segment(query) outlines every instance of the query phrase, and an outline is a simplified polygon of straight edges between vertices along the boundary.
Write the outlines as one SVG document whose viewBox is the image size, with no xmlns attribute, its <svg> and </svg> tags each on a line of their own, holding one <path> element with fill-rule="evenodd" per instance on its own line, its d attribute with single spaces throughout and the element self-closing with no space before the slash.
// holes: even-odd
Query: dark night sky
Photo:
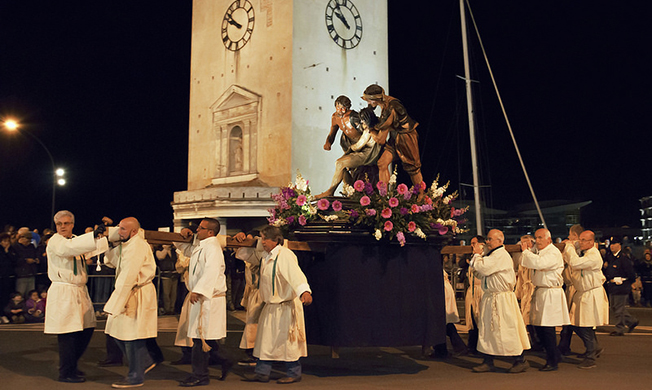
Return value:
<svg viewBox="0 0 652 390">
<path fill-rule="evenodd" d="M 171 193 L 186 189 L 189 80 L 192 5 L 190 0 L 84 2 L 75 0 L 58 2 L 40 1 L 3 1 L 0 5 L 0 115 L 16 117 L 51 150 L 57 164 L 67 169 L 68 186 L 57 189 L 57 209 L 68 208 L 78 216 L 77 232 L 107 214 L 115 218 L 136 215 L 148 230 L 172 224 Z M 539 200 L 593 201 L 582 216 L 587 227 L 627 225 L 638 226 L 638 198 L 652 194 L 648 165 L 650 82 L 649 4 L 638 2 L 583 2 L 553 1 L 533 3 L 499 0 L 470 2 L 519 146 Z M 464 74 L 459 23 L 459 8 L 457 0 L 408 2 L 389 0 L 390 94 L 402 100 L 410 113 L 420 124 L 425 179 L 430 182 L 437 173 L 454 183 L 471 183 L 464 83 L 455 76 Z M 476 105 L 482 184 L 492 186 L 486 196 L 495 208 L 508 208 L 531 199 L 474 33 L 470 35 Z M 0 132 L 0 223 L 42 228 L 49 225 L 51 194 L 51 165 L 42 147 L 29 136 Z"/>
</svg>

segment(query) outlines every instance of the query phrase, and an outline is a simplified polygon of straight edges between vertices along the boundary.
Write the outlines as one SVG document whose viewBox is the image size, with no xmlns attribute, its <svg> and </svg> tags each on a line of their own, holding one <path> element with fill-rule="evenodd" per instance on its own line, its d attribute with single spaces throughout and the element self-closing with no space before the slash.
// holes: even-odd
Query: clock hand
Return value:
<svg viewBox="0 0 652 390">
<path fill-rule="evenodd" d="M 242 25 L 237 22 L 230 16 L 229 15 L 228 23 L 238 28 L 238 29 L 242 28 Z"/>
<path fill-rule="evenodd" d="M 350 26 L 341 11 L 339 4 L 338 5 L 336 1 L 336 7 L 334 11 L 335 15 L 338 19 L 340 19 L 347 29 L 350 29 Z"/>
</svg>

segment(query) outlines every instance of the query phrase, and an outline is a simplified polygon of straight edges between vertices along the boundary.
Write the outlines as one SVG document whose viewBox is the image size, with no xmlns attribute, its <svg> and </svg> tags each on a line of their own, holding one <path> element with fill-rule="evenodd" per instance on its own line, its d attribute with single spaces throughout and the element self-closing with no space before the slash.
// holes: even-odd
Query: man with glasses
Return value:
<svg viewBox="0 0 652 390">
<path fill-rule="evenodd" d="M 106 238 L 98 238 L 104 231 L 104 224 L 92 231 L 76 238 L 72 233 L 74 226 L 74 216 L 70 211 L 62 210 L 55 214 L 54 219 L 57 231 L 47 243 L 48 275 L 52 283 L 48 291 L 45 314 L 45 334 L 57 334 L 59 347 L 59 382 L 79 383 L 85 381 L 83 374 L 77 367 L 78 361 L 86 349 L 92 336 L 96 322 L 92 303 L 86 285 L 88 279 L 85 262 L 82 255 L 92 251 L 100 251 L 108 246 Z"/>
</svg>

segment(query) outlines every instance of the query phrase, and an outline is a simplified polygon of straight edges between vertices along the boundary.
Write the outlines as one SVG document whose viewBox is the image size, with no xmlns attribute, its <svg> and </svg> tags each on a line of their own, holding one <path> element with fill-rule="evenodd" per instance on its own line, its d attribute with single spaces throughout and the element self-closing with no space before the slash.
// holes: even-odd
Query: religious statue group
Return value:
<svg viewBox="0 0 652 390">
<path fill-rule="evenodd" d="M 345 155 L 337 159 L 334 175 L 329 188 L 315 197 L 319 198 L 333 196 L 341 182 L 351 185 L 357 180 L 368 180 L 373 183 L 379 181 L 388 183 L 390 178 L 389 167 L 391 163 L 401 161 L 404 170 L 410 175 L 413 186 L 420 186 L 422 181 L 420 154 L 418 143 L 417 122 L 410 117 L 400 100 L 386 94 L 381 86 L 374 84 L 366 88 L 362 97 L 369 105 L 358 113 L 351 109 L 351 100 L 346 96 L 339 96 L 335 101 L 335 112 L 332 116 L 331 127 L 323 149 L 330 151 L 338 130 L 342 131 L 340 143 Z M 379 119 L 375 113 L 375 107 L 380 107 L 381 111 Z"/>
</svg>

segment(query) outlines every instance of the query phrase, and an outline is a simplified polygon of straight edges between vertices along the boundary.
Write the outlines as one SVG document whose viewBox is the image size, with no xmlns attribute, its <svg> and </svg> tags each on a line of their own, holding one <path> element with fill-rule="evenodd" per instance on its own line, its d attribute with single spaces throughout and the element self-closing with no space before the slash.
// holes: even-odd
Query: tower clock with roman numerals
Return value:
<svg viewBox="0 0 652 390">
<path fill-rule="evenodd" d="M 251 37 L 253 32 L 255 19 L 254 9 L 249 0 L 235 0 L 228 8 L 225 13 L 222 23 L 221 32 L 223 44 L 228 50 L 237 51 L 247 44 Z"/>
<path fill-rule="evenodd" d="M 363 27 L 362 24 L 362 19 L 354 3 L 350 0 L 329 0 L 325 12 L 325 17 L 327 30 L 332 40 L 338 45 L 344 49 L 351 49 L 357 46 L 362 38 Z"/>
</svg>

